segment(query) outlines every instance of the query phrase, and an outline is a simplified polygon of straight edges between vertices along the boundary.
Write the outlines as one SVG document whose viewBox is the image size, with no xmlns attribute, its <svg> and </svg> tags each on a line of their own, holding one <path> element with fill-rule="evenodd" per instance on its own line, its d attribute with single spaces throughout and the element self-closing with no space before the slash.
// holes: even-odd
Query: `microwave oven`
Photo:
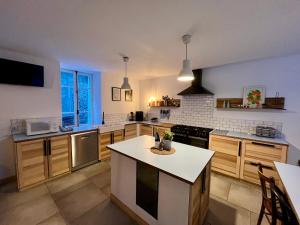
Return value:
<svg viewBox="0 0 300 225">
<path fill-rule="evenodd" d="M 33 135 L 44 134 L 48 133 L 57 132 L 59 131 L 59 127 L 57 123 L 57 119 L 55 118 L 36 118 L 34 119 L 29 119 L 25 120 L 26 124 L 26 133 L 28 136 Z"/>
</svg>

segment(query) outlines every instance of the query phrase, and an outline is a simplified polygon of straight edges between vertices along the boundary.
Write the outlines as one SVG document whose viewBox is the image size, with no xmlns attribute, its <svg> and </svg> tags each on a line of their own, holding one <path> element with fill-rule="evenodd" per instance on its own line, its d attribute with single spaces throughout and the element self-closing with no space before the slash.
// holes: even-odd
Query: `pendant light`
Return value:
<svg viewBox="0 0 300 225">
<path fill-rule="evenodd" d="M 125 56 L 123 56 L 123 60 L 125 64 L 125 75 L 123 79 L 123 83 L 121 87 L 121 89 L 130 90 L 131 90 L 131 87 L 128 80 L 127 73 L 127 63 L 129 59 L 129 57 Z"/>
<path fill-rule="evenodd" d="M 187 44 L 189 44 L 191 40 L 191 35 L 187 34 L 186 34 L 182 36 L 182 40 L 186 47 L 186 57 L 184 61 L 183 59 L 183 65 L 182 69 L 179 74 L 177 80 L 182 81 L 189 81 L 194 80 L 194 77 L 191 66 L 191 61 L 187 59 Z"/>
</svg>

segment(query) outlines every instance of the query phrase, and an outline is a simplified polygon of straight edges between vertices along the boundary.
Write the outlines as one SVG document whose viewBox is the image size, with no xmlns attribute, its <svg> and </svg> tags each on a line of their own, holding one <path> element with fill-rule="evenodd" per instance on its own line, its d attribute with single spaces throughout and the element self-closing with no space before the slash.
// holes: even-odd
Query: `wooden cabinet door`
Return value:
<svg viewBox="0 0 300 225">
<path fill-rule="evenodd" d="M 204 224 L 204 219 L 205 219 L 208 212 L 209 200 L 210 187 L 211 167 L 211 163 L 209 162 L 195 182 L 195 183 L 191 185 L 190 191 L 189 208 L 189 225 Z"/>
<path fill-rule="evenodd" d="M 70 140 L 68 135 L 64 135 L 64 136 L 53 137 L 47 140 L 49 144 L 48 149 L 49 170 L 49 176 L 52 177 L 63 174 L 69 172 L 70 172 L 71 168 L 70 147 Z"/>
<path fill-rule="evenodd" d="M 124 140 L 124 130 L 117 130 L 113 132 L 113 143 L 116 143 Z"/>
<path fill-rule="evenodd" d="M 125 140 L 127 140 L 133 138 L 137 136 L 137 124 L 128 124 L 126 125 L 125 126 Z"/>
<path fill-rule="evenodd" d="M 164 127 L 154 126 L 153 130 L 153 134 L 155 134 L 157 132 L 161 138 L 163 137 L 166 131 L 171 131 L 171 129 L 169 128 Z"/>
<path fill-rule="evenodd" d="M 224 137 L 220 136 L 211 135 L 210 137 L 209 144 L 209 149 L 216 151 L 212 159 L 212 170 L 218 172 L 234 177 L 239 178 L 240 176 L 240 164 L 241 156 L 240 158 L 241 152 L 241 141 L 240 139 Z"/>
<path fill-rule="evenodd" d="M 48 178 L 48 160 L 47 158 L 44 139 L 39 139 L 37 140 L 21 142 L 16 144 L 17 166 L 18 186 L 20 190 L 21 190 L 27 186 L 33 185 L 43 181 Z"/>
<path fill-rule="evenodd" d="M 100 153 L 99 160 L 103 160 L 109 158 L 111 154 L 109 148 L 108 150 L 106 146 L 112 143 L 112 136 L 111 132 L 107 132 L 109 133 L 105 133 L 99 134 L 100 144 Z"/>
<path fill-rule="evenodd" d="M 266 176 L 270 176 L 274 177 L 277 184 L 279 184 L 279 177 L 274 166 L 273 162 L 276 161 L 286 163 L 287 157 L 287 146 L 283 145 L 274 144 L 254 141 L 248 141 L 244 140 L 243 143 L 242 153 L 241 166 L 241 171 L 240 178 L 253 183 L 260 184 L 258 173 L 258 164 L 261 164 L 263 167 L 263 172 Z"/>
<path fill-rule="evenodd" d="M 141 124 L 140 127 L 140 136 L 142 135 L 146 135 L 153 136 L 153 127 L 151 125 Z"/>
</svg>

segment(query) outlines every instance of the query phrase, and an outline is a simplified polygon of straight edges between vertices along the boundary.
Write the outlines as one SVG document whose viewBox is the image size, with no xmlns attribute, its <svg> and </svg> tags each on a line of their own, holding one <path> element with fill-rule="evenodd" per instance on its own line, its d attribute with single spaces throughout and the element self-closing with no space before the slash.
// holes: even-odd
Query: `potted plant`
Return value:
<svg viewBox="0 0 300 225">
<path fill-rule="evenodd" d="M 165 131 L 162 141 L 163 145 L 163 149 L 166 150 L 171 150 L 171 145 L 173 138 L 173 133 L 169 131 Z"/>
</svg>

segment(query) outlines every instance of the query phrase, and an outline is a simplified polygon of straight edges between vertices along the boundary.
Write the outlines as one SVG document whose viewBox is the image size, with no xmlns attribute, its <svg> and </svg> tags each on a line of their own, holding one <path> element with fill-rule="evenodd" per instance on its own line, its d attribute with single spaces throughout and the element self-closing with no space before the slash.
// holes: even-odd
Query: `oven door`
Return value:
<svg viewBox="0 0 300 225">
<path fill-rule="evenodd" d="M 175 133 L 173 137 L 173 141 L 176 142 L 182 143 L 185 144 L 189 144 L 188 137 L 186 135 L 182 135 L 178 134 Z"/>
<path fill-rule="evenodd" d="M 197 137 L 192 136 L 188 136 L 189 143 L 187 144 L 194 146 L 206 149 L 208 149 L 209 145 L 208 147 L 208 139 Z"/>
</svg>

